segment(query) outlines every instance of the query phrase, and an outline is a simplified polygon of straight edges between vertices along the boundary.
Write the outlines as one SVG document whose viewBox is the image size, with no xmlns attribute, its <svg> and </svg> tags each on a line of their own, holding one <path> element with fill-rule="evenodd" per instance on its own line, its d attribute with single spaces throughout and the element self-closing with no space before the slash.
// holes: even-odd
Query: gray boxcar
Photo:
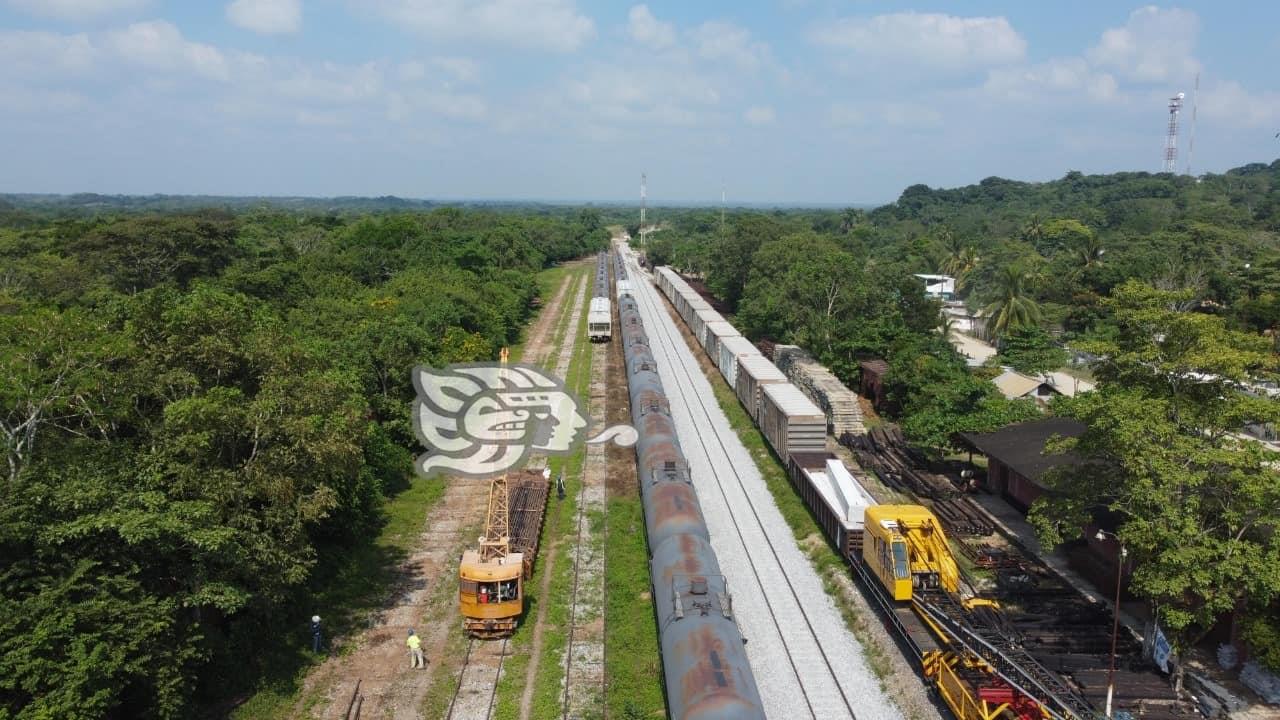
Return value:
<svg viewBox="0 0 1280 720">
<path fill-rule="evenodd" d="M 762 385 L 787 382 L 786 375 L 763 355 L 746 355 L 738 358 L 738 365 L 735 381 L 735 393 L 753 421 L 758 422 L 760 407 L 762 400 Z"/>
<path fill-rule="evenodd" d="M 783 462 L 787 463 L 791 454 L 799 452 L 825 452 L 826 424 L 825 414 L 795 386 L 789 383 L 775 383 L 764 386 L 761 408 L 758 423 L 763 433 Z"/>
</svg>

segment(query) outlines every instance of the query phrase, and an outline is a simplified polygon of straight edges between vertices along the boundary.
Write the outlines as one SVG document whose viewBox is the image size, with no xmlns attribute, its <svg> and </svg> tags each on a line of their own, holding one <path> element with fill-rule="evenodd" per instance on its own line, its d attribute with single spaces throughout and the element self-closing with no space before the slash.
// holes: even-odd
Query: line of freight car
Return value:
<svg viewBox="0 0 1280 720">
<path fill-rule="evenodd" d="M 785 466 L 793 453 L 824 453 L 826 446 L 826 418 L 822 411 L 785 377 L 750 341 L 743 337 L 673 270 L 666 266 L 655 269 L 655 277 L 658 287 L 666 296 L 748 412 Z"/>
<path fill-rule="evenodd" d="M 692 300 L 701 296 L 669 267 L 659 267 L 655 273 L 657 285 L 697 337 L 696 326 L 689 318 L 701 318 L 703 333 L 699 340 L 751 418 L 755 422 L 786 467 L 788 477 L 833 545 L 846 557 L 857 557 L 861 550 L 864 509 L 877 502 L 839 459 L 825 450 L 826 419 L 821 410 L 787 379 L 786 375 L 727 323 L 724 328 L 708 314 L 699 315 Z"/>
<path fill-rule="evenodd" d="M 607 342 L 612 338 L 612 310 L 609 291 L 610 253 L 601 251 L 597 258 L 597 267 L 593 285 L 593 292 L 590 302 L 588 313 L 588 332 L 589 340 Z"/>
<path fill-rule="evenodd" d="M 836 457 L 825 452 L 826 417 L 800 390 L 785 380 L 761 385 L 758 405 L 750 394 L 739 394 L 739 399 L 753 416 L 766 439 L 787 466 L 789 478 L 829 538 L 859 574 L 922 663 L 925 675 L 961 720 L 994 720 L 1008 710 L 1021 719 L 1035 716 L 1064 717 L 1018 689 L 1011 680 L 1026 682 L 1032 677 L 1057 691 L 1061 682 L 1029 658 L 1019 656 L 1016 661 L 997 649 L 993 657 L 982 658 L 966 649 L 964 641 L 950 631 L 912 605 L 897 602 L 897 586 L 891 598 L 868 569 L 863 539 L 867 534 L 866 516 L 881 509 L 920 516 L 942 533 L 931 513 L 921 506 L 879 506 Z M 708 353 L 720 361 L 719 347 L 734 345 L 734 335 L 708 340 L 706 330 L 715 328 L 702 312 L 698 302 L 706 303 L 670 268 L 659 268 L 655 274 L 660 287 L 705 348 L 712 343 L 718 351 Z M 749 366 L 764 367 L 760 360 L 747 360 L 759 352 L 736 356 L 732 364 L 735 373 Z M 955 568 L 949 549 L 943 543 L 925 554 Z M 727 372 L 730 362 L 717 363 L 723 376 L 738 389 L 737 377 Z M 973 632 L 962 612 L 952 618 L 964 632 Z M 873 528 L 878 533 L 896 533 L 896 524 Z M 959 668 L 969 662 L 976 662 L 971 678 Z M 943 651 L 938 643 L 957 644 L 954 650 Z M 999 670 L 988 661 L 996 661 L 1004 670 Z M 907 546 L 894 534 L 894 542 Z M 1056 711 L 1063 703 L 1051 702 Z"/>
<path fill-rule="evenodd" d="M 669 713 L 674 720 L 764 719 L 763 707 L 732 607 L 732 600 L 710 543 L 708 530 L 689 473 L 689 467 L 677 439 L 669 405 L 635 298 L 629 294 L 620 297 L 618 305 L 633 423 L 639 435 L 635 451 L 650 554 L 651 579 Z"/>
</svg>

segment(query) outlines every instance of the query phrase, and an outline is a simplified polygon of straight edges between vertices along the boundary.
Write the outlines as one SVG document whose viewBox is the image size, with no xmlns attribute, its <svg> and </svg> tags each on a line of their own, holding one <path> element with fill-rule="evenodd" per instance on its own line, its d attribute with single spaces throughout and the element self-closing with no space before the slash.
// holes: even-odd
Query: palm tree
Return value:
<svg viewBox="0 0 1280 720">
<path fill-rule="evenodd" d="M 1029 275 L 1022 267 L 1015 265 L 1001 267 L 996 276 L 996 298 L 983 309 L 987 316 L 987 331 L 993 338 L 997 338 L 1012 328 L 1035 325 L 1040 322 L 1042 315 L 1039 307 L 1035 300 L 1030 297 L 1027 291 Z"/>
<path fill-rule="evenodd" d="M 955 317 L 944 312 L 939 312 L 939 323 L 937 328 L 944 339 L 949 338 L 956 329 Z"/>
<path fill-rule="evenodd" d="M 1083 268 L 1087 268 L 1092 266 L 1101 264 L 1105 249 L 1102 244 L 1096 233 L 1090 233 L 1086 238 L 1081 246 L 1076 249 Z"/>
<path fill-rule="evenodd" d="M 1038 248 L 1040 243 L 1044 238 L 1044 226 L 1039 214 L 1033 214 L 1029 219 L 1027 224 L 1022 231 L 1022 239 Z"/>
</svg>

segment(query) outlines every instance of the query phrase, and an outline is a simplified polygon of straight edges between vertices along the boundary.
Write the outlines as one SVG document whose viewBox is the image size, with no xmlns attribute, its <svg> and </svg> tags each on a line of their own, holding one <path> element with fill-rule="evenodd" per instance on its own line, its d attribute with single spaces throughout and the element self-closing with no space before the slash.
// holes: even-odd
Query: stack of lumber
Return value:
<svg viewBox="0 0 1280 720">
<path fill-rule="evenodd" d="M 972 499 L 965 497 L 942 500 L 934 503 L 932 510 L 953 536 L 987 536 L 994 532 L 994 526 L 988 515 L 978 508 Z"/>
<path fill-rule="evenodd" d="M 774 347 L 773 358 L 776 365 L 812 402 L 822 409 L 826 416 L 829 430 L 837 439 L 847 433 L 858 437 L 866 433 L 857 395 L 846 387 L 839 379 L 800 347 L 780 344 Z"/>
<path fill-rule="evenodd" d="M 525 470 L 509 479 L 508 489 L 509 503 L 508 513 L 509 517 L 510 552 L 524 554 L 524 575 L 526 579 L 532 576 L 533 567 L 536 559 L 545 513 L 550 486 L 548 479 L 543 477 L 542 472 Z"/>
<path fill-rule="evenodd" d="M 910 449 L 896 424 L 874 428 L 862 436 L 846 434 L 840 436 L 841 442 L 853 450 L 861 466 L 872 471 L 889 487 L 914 494 L 918 497 L 939 500 L 949 499 L 958 495 L 959 491 L 953 483 L 944 476 L 919 469 L 924 463 L 918 453 Z"/>
</svg>

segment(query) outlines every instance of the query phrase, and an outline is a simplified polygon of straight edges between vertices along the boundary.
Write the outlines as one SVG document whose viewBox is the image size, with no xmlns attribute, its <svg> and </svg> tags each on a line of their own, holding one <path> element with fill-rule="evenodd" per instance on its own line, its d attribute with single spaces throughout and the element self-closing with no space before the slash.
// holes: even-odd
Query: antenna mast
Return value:
<svg viewBox="0 0 1280 720">
<path fill-rule="evenodd" d="M 1200 76 L 1197 72 L 1193 93 L 1192 114 L 1190 135 L 1188 145 L 1186 172 L 1187 176 L 1192 174 L 1192 158 L 1194 150 L 1194 143 L 1196 131 L 1198 102 L 1198 92 Z"/>
<path fill-rule="evenodd" d="M 1164 157 L 1163 172 L 1171 173 L 1176 172 L 1178 124 L 1179 115 L 1185 94 L 1180 92 L 1170 99 L 1168 106 L 1169 112 L 1169 118 Z"/>
<path fill-rule="evenodd" d="M 640 243 L 642 247 L 645 243 L 647 199 L 647 181 L 646 174 L 642 172 L 640 191 Z"/>
<path fill-rule="evenodd" d="M 720 218 L 720 230 L 723 235 L 725 224 L 726 191 L 722 185 L 721 211 Z"/>
</svg>

